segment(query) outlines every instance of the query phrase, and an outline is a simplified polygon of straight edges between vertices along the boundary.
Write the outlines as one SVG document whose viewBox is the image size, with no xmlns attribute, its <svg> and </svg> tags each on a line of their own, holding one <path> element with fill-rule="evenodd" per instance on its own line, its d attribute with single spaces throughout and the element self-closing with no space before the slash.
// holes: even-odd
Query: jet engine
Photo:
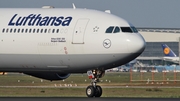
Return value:
<svg viewBox="0 0 180 101">
<path fill-rule="evenodd" d="M 42 72 L 44 73 L 40 72 L 31 73 L 27 72 L 29 73 L 23 73 L 29 75 L 40 78 L 52 81 L 57 80 L 62 80 L 67 78 L 71 75 L 70 74 L 62 73 L 50 73 L 52 72 L 48 73 L 50 72 L 44 72 L 46 73 Z"/>
</svg>

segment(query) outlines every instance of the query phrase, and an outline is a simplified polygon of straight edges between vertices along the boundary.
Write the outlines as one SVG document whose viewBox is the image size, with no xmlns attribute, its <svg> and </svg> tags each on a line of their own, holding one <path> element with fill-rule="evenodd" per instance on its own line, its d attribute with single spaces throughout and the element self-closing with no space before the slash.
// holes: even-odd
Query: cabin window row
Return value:
<svg viewBox="0 0 180 101">
<path fill-rule="evenodd" d="M 35 29 L 31 28 L 33 29 L 22 29 L 18 28 L 20 29 L 14 28 L 15 29 L 11 28 L 7 28 L 5 29 L 6 28 L 2 29 L 2 33 L 58 33 L 61 31 L 58 29 L 39 29 L 33 28 Z"/>
</svg>

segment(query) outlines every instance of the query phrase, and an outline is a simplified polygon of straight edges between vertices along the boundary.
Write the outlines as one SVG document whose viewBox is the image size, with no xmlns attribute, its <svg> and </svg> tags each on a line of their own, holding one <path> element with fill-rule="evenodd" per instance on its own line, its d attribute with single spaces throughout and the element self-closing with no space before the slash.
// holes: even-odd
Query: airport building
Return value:
<svg viewBox="0 0 180 101">
<path fill-rule="evenodd" d="M 179 43 L 180 33 L 180 29 L 169 29 L 151 28 L 137 28 L 146 41 L 146 48 L 142 54 L 136 59 L 144 64 L 155 65 L 168 65 L 173 64 L 165 61 L 161 58 L 164 57 L 163 50 L 161 44 L 166 44 L 174 51 L 177 56 L 179 56 Z"/>
</svg>

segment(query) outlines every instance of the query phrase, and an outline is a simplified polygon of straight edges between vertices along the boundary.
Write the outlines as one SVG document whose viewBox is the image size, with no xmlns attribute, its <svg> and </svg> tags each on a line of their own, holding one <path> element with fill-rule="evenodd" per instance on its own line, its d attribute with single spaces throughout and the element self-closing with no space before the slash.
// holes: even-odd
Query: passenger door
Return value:
<svg viewBox="0 0 180 101">
<path fill-rule="evenodd" d="M 87 25 L 89 21 L 89 19 L 87 18 L 80 18 L 82 19 L 78 19 L 78 22 L 77 20 L 76 25 L 74 29 L 73 35 L 72 44 L 84 44 L 84 36 Z"/>
</svg>

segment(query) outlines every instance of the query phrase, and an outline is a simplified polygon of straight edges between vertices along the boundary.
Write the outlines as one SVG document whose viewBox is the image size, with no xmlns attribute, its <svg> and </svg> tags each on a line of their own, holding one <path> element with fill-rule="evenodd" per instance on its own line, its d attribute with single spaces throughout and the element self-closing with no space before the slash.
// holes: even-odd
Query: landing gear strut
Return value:
<svg viewBox="0 0 180 101">
<path fill-rule="evenodd" d="M 88 71 L 87 73 L 89 77 L 91 80 L 91 85 L 89 85 L 86 89 L 86 95 L 89 97 L 100 97 L 102 94 L 102 88 L 98 85 L 95 84 L 98 82 L 99 82 L 99 78 L 103 77 L 105 72 L 105 71 L 100 70 L 96 69 L 97 70 Z"/>
</svg>

